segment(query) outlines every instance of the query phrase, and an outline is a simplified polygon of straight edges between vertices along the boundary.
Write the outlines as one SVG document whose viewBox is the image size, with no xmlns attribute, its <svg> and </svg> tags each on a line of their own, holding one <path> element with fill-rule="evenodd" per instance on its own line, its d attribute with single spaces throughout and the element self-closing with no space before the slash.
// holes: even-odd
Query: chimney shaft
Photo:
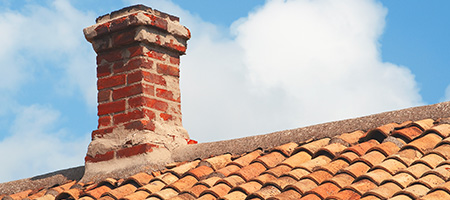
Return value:
<svg viewBox="0 0 450 200">
<path fill-rule="evenodd" d="M 97 54 L 98 122 L 98 129 L 92 132 L 92 139 L 85 159 L 87 172 L 92 171 L 98 171 L 96 164 L 104 167 L 106 163 L 123 167 L 123 160 L 134 165 L 145 164 L 151 161 L 170 162 L 170 150 L 190 142 L 187 132 L 182 126 L 181 119 L 181 114 L 179 80 L 179 71 L 180 56 L 185 53 L 187 41 L 190 37 L 190 33 L 188 29 L 180 24 L 178 18 L 158 11 L 142 5 L 135 5 L 97 18 L 95 25 L 85 28 L 84 33 L 86 38 L 92 45 Z"/>
</svg>

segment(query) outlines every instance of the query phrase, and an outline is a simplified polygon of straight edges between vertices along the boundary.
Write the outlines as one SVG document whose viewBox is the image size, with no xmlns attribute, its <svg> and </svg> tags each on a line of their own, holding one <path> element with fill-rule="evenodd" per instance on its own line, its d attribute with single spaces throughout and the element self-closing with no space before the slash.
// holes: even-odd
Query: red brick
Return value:
<svg viewBox="0 0 450 200">
<path fill-rule="evenodd" d="M 131 108 L 137 108 L 145 106 L 151 108 L 162 111 L 166 111 L 168 109 L 168 105 L 166 102 L 142 96 L 137 96 L 139 97 L 135 97 L 128 100 L 128 103 Z"/>
<path fill-rule="evenodd" d="M 125 100 L 119 100 L 121 101 L 116 101 L 107 103 L 103 103 L 98 105 L 98 116 L 120 112 L 126 111 L 125 110 Z"/>
<path fill-rule="evenodd" d="M 151 69 L 153 65 L 153 62 L 150 60 L 142 58 L 137 58 L 129 61 L 124 65 L 120 66 L 113 66 L 114 73 L 118 73 L 122 72 L 129 71 L 140 68 L 149 69 Z"/>
<path fill-rule="evenodd" d="M 97 65 L 102 64 L 102 61 L 105 60 L 107 62 L 114 62 L 123 59 L 121 50 L 119 49 L 120 50 L 115 50 L 102 53 L 98 54 L 97 57 Z"/>
<path fill-rule="evenodd" d="M 163 56 L 164 56 L 164 54 L 153 50 L 151 50 L 145 54 L 149 57 L 163 61 L 165 60 Z"/>
<path fill-rule="evenodd" d="M 98 101 L 99 103 L 107 101 L 110 101 L 112 91 L 111 93 L 111 90 L 102 90 L 98 92 Z"/>
<path fill-rule="evenodd" d="M 183 53 L 186 52 L 186 47 L 181 45 L 177 45 L 173 43 L 175 42 L 172 40 L 170 40 L 170 43 L 165 43 L 164 46 L 165 46 L 178 51 Z"/>
<path fill-rule="evenodd" d="M 154 112 L 147 109 L 143 109 L 139 110 L 135 110 L 127 113 L 122 113 L 114 115 L 113 119 L 115 125 L 120 124 L 126 122 L 128 122 L 139 119 L 142 119 L 146 117 L 151 120 L 155 118 L 155 114 Z"/>
<path fill-rule="evenodd" d="M 111 128 L 105 128 L 96 130 L 92 132 L 91 137 L 92 139 L 97 138 L 102 138 L 104 135 L 112 132 L 114 127 L 109 127 Z"/>
<path fill-rule="evenodd" d="M 113 90 L 113 92 L 112 96 L 113 100 L 129 97 L 139 94 L 145 94 L 149 95 L 154 96 L 154 87 L 152 86 L 151 85 L 138 83 L 139 84 L 136 84 Z"/>
<path fill-rule="evenodd" d="M 189 144 L 197 144 L 198 142 L 199 141 L 188 139 L 186 139 L 188 145 Z"/>
<path fill-rule="evenodd" d="M 138 56 L 145 56 L 146 54 L 144 53 L 146 48 L 142 46 L 132 46 L 127 49 L 130 55 L 129 57 L 132 58 Z"/>
<path fill-rule="evenodd" d="M 108 128 L 104 128 L 95 130 L 91 133 L 91 137 L 92 139 L 97 138 L 101 138 L 106 134 L 111 133 L 113 129 L 112 127 Z"/>
<path fill-rule="evenodd" d="M 107 88 L 111 88 L 116 86 L 125 85 L 126 81 L 126 77 L 125 74 L 121 74 L 123 75 L 117 75 L 109 77 L 103 78 L 98 79 L 97 83 L 97 87 L 99 91 L 100 90 Z"/>
<path fill-rule="evenodd" d="M 157 16 L 146 13 L 143 14 L 145 15 L 151 19 L 151 25 L 152 25 L 161 29 L 166 30 L 167 30 L 167 21 Z"/>
<path fill-rule="evenodd" d="M 110 29 L 111 31 L 115 31 L 123 29 L 127 27 L 129 22 L 129 20 L 128 16 L 124 16 L 126 17 L 123 17 L 115 19 L 111 22 Z"/>
<path fill-rule="evenodd" d="M 154 131 L 155 130 L 155 126 L 153 122 L 152 121 L 144 120 L 137 120 L 139 121 L 130 122 L 125 124 L 125 129 L 132 129 L 143 130 L 147 130 Z"/>
<path fill-rule="evenodd" d="M 97 76 L 98 78 L 101 77 L 107 76 L 111 74 L 112 73 L 111 70 L 111 64 L 107 63 L 108 64 L 99 65 L 97 68 Z"/>
<path fill-rule="evenodd" d="M 173 101 L 180 102 L 180 101 L 179 97 L 178 99 L 174 99 L 173 94 L 172 92 L 164 89 L 157 88 L 156 91 L 156 96 L 162 98 Z"/>
<path fill-rule="evenodd" d="M 118 33 L 114 35 L 113 34 L 112 40 L 113 38 L 113 45 L 116 47 L 122 45 L 130 44 L 131 43 L 135 41 L 134 39 L 136 34 L 136 30 L 135 29 L 133 30 L 128 30 L 125 32 Z"/>
<path fill-rule="evenodd" d="M 173 118 L 173 116 L 169 114 L 163 113 L 161 113 L 160 116 L 164 121 L 172 120 Z"/>
<path fill-rule="evenodd" d="M 178 58 L 176 57 L 172 57 L 172 55 L 169 59 L 170 63 L 172 64 L 179 65 L 180 64 L 180 60 L 178 56 Z"/>
<path fill-rule="evenodd" d="M 157 66 L 157 72 L 165 75 L 170 75 L 172 76 L 179 77 L 179 69 L 176 67 L 171 66 L 163 64 L 160 64 L 160 62 Z"/>
<path fill-rule="evenodd" d="M 130 84 L 144 80 L 147 82 L 156 84 L 164 86 L 166 86 L 166 82 L 163 76 L 154 74 L 149 72 L 143 71 L 138 71 L 128 74 L 127 79 L 127 83 Z"/>
<path fill-rule="evenodd" d="M 107 23 L 101 24 L 95 28 L 95 30 L 97 34 L 97 35 L 101 35 L 106 33 L 110 31 L 109 30 L 110 22 L 105 22 Z"/>
<path fill-rule="evenodd" d="M 103 117 L 99 117 L 98 122 L 98 128 L 106 126 L 110 126 L 111 124 L 111 117 L 109 116 L 101 116 Z"/>
<path fill-rule="evenodd" d="M 98 154 L 93 157 L 92 157 L 88 155 L 85 158 L 85 162 L 98 162 L 110 160 L 114 158 L 114 151 L 109 151 L 104 154 Z"/>
<path fill-rule="evenodd" d="M 121 149 L 117 151 L 117 156 L 118 158 L 129 157 L 153 151 L 153 148 L 159 147 L 157 146 L 152 144 L 146 143 L 143 144 L 141 144 L 127 148 Z"/>
</svg>

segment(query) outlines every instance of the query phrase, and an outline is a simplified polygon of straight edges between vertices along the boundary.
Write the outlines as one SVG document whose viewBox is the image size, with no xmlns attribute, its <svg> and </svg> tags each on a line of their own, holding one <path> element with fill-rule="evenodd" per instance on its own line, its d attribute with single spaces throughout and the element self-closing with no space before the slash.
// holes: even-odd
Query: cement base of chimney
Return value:
<svg viewBox="0 0 450 200">
<path fill-rule="evenodd" d="M 92 163 L 90 162 L 85 163 L 85 173 L 80 182 L 98 181 L 110 177 L 127 177 L 140 172 L 147 171 L 149 172 L 164 168 L 168 164 L 173 162 L 171 153 L 168 149 L 164 148 L 156 148 L 151 152 L 145 153 L 125 158 L 115 159 L 99 162 Z"/>
</svg>

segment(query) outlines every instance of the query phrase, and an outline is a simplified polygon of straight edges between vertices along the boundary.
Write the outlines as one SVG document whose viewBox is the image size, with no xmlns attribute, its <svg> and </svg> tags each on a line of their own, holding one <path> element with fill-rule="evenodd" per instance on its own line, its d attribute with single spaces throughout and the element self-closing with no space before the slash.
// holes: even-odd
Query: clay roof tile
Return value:
<svg viewBox="0 0 450 200">
<path fill-rule="evenodd" d="M 216 183 L 216 185 L 219 184 L 224 183 L 222 184 L 226 184 L 231 188 L 232 188 L 236 186 L 246 182 L 243 178 L 237 175 L 232 175 L 230 176 L 220 180 Z"/>
<path fill-rule="evenodd" d="M 271 152 L 276 151 L 277 151 L 283 154 L 284 156 L 289 157 L 294 150 L 298 145 L 298 144 L 294 142 L 291 142 L 289 143 L 275 147 L 272 150 L 271 148 Z"/>
<path fill-rule="evenodd" d="M 289 190 L 285 191 L 272 197 L 268 198 L 268 200 L 290 200 L 299 199 L 301 198 L 301 194 L 294 190 Z"/>
<path fill-rule="evenodd" d="M 361 195 L 370 190 L 378 186 L 377 184 L 367 179 L 363 179 L 361 180 L 356 182 L 351 184 L 351 185 L 345 187 L 345 189 L 349 189 Z"/>
<path fill-rule="evenodd" d="M 303 195 L 303 194 L 312 189 L 318 186 L 318 185 L 314 180 L 308 179 L 303 179 L 299 181 L 292 184 L 286 186 L 285 189 L 286 190 L 294 190 Z"/>
<path fill-rule="evenodd" d="M 238 165 L 236 166 L 243 167 L 249 165 L 252 161 L 261 155 L 262 151 L 260 150 L 256 150 L 254 151 L 244 155 L 239 158 L 235 160 L 234 160 L 227 165 L 229 165 L 233 164 L 234 165 Z"/>
<path fill-rule="evenodd" d="M 187 175 L 171 184 L 166 187 L 171 188 L 172 188 L 178 192 L 181 192 L 186 190 L 190 188 L 195 184 L 198 182 L 197 178 L 193 176 L 189 175 Z"/>
<path fill-rule="evenodd" d="M 245 183 L 238 186 L 232 189 L 231 191 L 240 191 L 248 195 L 252 193 L 257 191 L 262 188 L 262 184 L 256 181 L 252 181 Z"/>
<path fill-rule="evenodd" d="M 293 155 L 286 159 L 280 164 L 282 164 L 286 165 L 292 168 L 298 167 L 301 164 L 307 161 L 311 160 L 312 156 L 306 152 L 302 151 L 301 151 Z"/>
<path fill-rule="evenodd" d="M 231 162 L 231 154 L 222 154 L 224 155 L 217 156 L 210 158 L 207 159 L 200 162 L 199 166 L 205 165 L 212 168 L 212 169 L 217 170 L 218 170 L 224 167 L 229 163 Z"/>
<path fill-rule="evenodd" d="M 301 152 L 299 151 L 304 151 L 310 154 L 311 156 L 316 153 L 316 151 L 325 146 L 329 144 L 330 138 L 325 138 L 318 140 L 308 143 L 296 148 L 294 151 L 294 153 Z"/>
<path fill-rule="evenodd" d="M 283 161 L 286 157 L 282 154 L 278 152 L 272 152 L 268 154 L 267 154 L 256 159 L 251 163 L 258 162 L 262 164 L 268 169 L 275 167 L 275 166 Z"/>
<path fill-rule="evenodd" d="M 196 178 L 197 180 L 201 180 L 202 179 L 206 176 L 214 172 L 214 170 L 210 167 L 203 165 L 198 167 L 197 167 L 188 171 L 184 176 L 192 176 Z"/>
<path fill-rule="evenodd" d="M 115 199 L 119 199 L 136 191 L 138 186 L 130 183 L 128 184 L 124 184 L 119 187 L 105 193 L 103 196 L 109 196 Z"/>
<path fill-rule="evenodd" d="M 395 193 L 401 190 L 402 188 L 398 185 L 394 183 L 390 182 L 385 184 L 371 190 L 367 192 L 363 195 L 363 197 L 368 196 L 375 196 L 381 199 L 386 199 L 390 197 Z"/>
<path fill-rule="evenodd" d="M 265 171 L 265 172 L 262 173 L 269 173 L 277 177 L 278 177 L 287 173 L 290 171 L 291 171 L 292 168 L 286 165 L 279 165 L 275 167 Z"/>
<path fill-rule="evenodd" d="M 363 179 L 367 179 L 373 182 L 378 185 L 380 185 L 382 181 L 383 181 L 393 176 L 388 172 L 384 170 L 380 169 L 375 169 L 359 177 L 358 178 L 357 180 Z"/>
<path fill-rule="evenodd" d="M 419 128 L 424 131 L 425 130 L 429 129 L 429 128 L 433 127 L 434 123 L 434 120 L 432 119 L 424 119 L 422 120 L 415 121 L 409 126 L 415 126 Z"/>
<path fill-rule="evenodd" d="M 362 137 L 364 134 L 364 132 L 360 130 L 355 131 L 350 133 L 345 133 L 338 136 L 339 139 L 341 139 L 347 143 L 352 145 L 357 143 L 360 137 Z"/>
<path fill-rule="evenodd" d="M 395 130 L 392 134 L 392 136 L 396 137 L 400 137 L 406 141 L 404 142 L 408 142 L 407 143 L 417 137 L 421 135 L 423 131 L 423 130 L 415 126 L 411 126 L 409 127 L 397 130 Z"/>
<path fill-rule="evenodd" d="M 151 179 L 154 178 L 153 176 L 146 173 L 147 172 L 142 172 L 137 174 L 136 174 L 126 179 L 122 184 L 127 184 L 132 182 L 138 184 L 136 185 L 142 186 L 150 182 Z"/>
<path fill-rule="evenodd" d="M 281 192 L 277 187 L 269 185 L 269 186 L 264 187 L 257 191 L 249 195 L 247 199 L 255 199 L 253 198 L 262 199 L 267 199 L 271 197 L 281 193 Z"/>
</svg>

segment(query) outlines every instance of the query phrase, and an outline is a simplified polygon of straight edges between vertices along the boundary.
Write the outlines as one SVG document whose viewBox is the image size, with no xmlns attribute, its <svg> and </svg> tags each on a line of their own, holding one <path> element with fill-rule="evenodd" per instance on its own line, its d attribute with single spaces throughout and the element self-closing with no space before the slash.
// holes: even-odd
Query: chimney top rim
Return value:
<svg viewBox="0 0 450 200">
<path fill-rule="evenodd" d="M 106 22 L 115 18 L 117 18 L 141 11 L 142 12 L 147 12 L 160 17 L 163 18 L 168 18 L 172 21 L 176 21 L 179 22 L 179 17 L 165 13 L 142 4 L 137 4 L 135 5 L 129 6 L 112 12 L 98 17 L 95 20 L 97 24 Z"/>
</svg>

